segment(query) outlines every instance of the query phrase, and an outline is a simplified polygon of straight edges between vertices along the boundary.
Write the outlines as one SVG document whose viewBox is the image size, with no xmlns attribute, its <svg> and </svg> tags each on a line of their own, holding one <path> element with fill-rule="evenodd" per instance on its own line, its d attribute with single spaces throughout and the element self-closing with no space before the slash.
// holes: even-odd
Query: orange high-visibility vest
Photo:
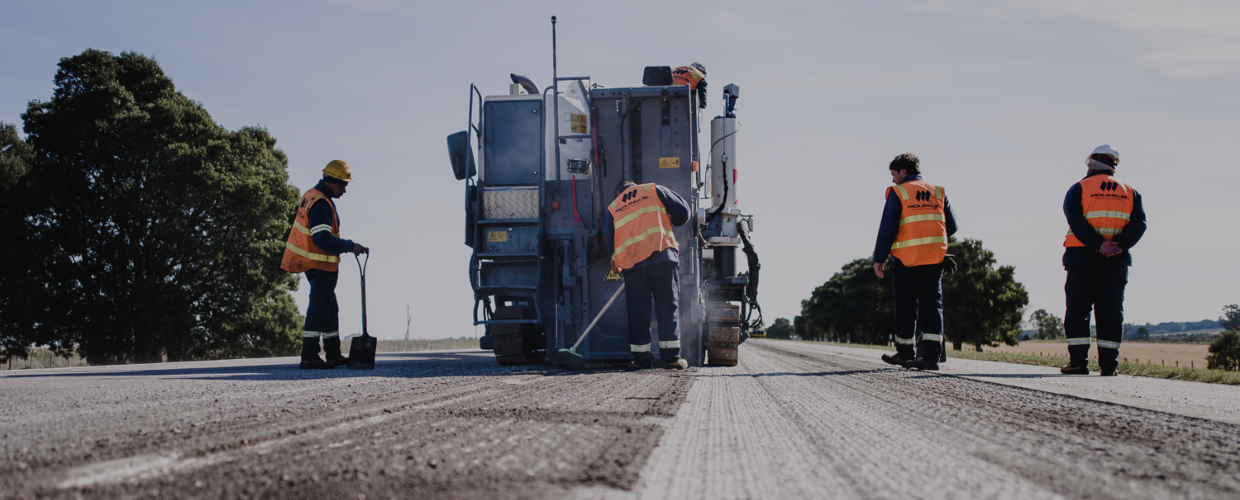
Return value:
<svg viewBox="0 0 1240 500">
<path fill-rule="evenodd" d="M 331 199 L 313 187 L 301 197 L 293 227 L 288 238 L 281 266 L 284 271 L 299 273 L 312 269 L 317 269 L 332 272 L 338 272 L 339 256 L 327 253 L 314 243 L 312 234 L 323 231 L 330 231 L 332 235 L 339 237 L 339 224 Z M 309 213 L 312 206 L 319 201 L 326 201 L 332 207 L 332 222 L 331 226 L 323 225 L 309 228 Z"/>
<path fill-rule="evenodd" d="M 683 66 L 673 70 L 672 75 L 674 85 L 688 85 L 692 89 L 696 89 L 700 81 L 705 78 L 705 75 L 695 68 L 691 66 Z"/>
<path fill-rule="evenodd" d="M 905 266 L 916 266 L 938 264 L 944 261 L 948 244 L 945 211 L 945 194 L 943 188 L 920 180 L 913 180 L 888 188 L 885 197 L 895 191 L 900 197 L 902 208 L 898 231 L 890 253 Z"/>
<path fill-rule="evenodd" d="M 1110 175 L 1093 175 L 1079 182 L 1082 188 L 1081 201 L 1085 218 L 1105 240 L 1111 240 L 1116 235 L 1120 234 L 1129 222 L 1134 203 L 1134 189 Z M 1063 247 L 1082 247 L 1086 246 L 1068 229 Z"/>
<path fill-rule="evenodd" d="M 608 207 L 614 221 L 614 250 L 612 258 L 612 268 L 622 271 L 633 267 L 653 254 L 671 248 L 679 249 L 666 208 L 659 198 L 655 183 L 650 183 L 630 187 L 621 193 Z"/>
</svg>

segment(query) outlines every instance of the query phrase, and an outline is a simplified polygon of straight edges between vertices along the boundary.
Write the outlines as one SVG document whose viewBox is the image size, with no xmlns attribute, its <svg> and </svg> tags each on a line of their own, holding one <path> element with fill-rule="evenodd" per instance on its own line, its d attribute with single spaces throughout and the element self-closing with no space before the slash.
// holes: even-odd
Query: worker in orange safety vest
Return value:
<svg viewBox="0 0 1240 500">
<path fill-rule="evenodd" d="M 339 309 L 334 291 L 338 280 L 339 255 L 345 253 L 369 253 L 367 248 L 350 240 L 340 238 L 339 217 L 333 199 L 343 197 L 351 180 L 351 166 L 342 160 L 333 160 L 324 168 L 322 180 L 303 195 L 298 203 L 296 217 L 286 245 L 281 267 L 285 272 L 304 273 L 310 284 L 310 297 L 303 330 L 303 346 L 299 368 L 304 369 L 330 369 L 347 364 L 347 359 L 341 355 L 338 313 Z M 319 357 L 321 339 L 327 357 L 326 361 Z"/>
<path fill-rule="evenodd" d="M 685 224 L 689 219 L 689 204 L 678 194 L 668 188 L 651 183 L 639 185 L 623 181 L 615 188 L 615 199 L 608 207 L 603 224 L 606 249 L 612 249 L 611 269 L 622 274 L 624 280 L 631 352 L 638 368 L 652 365 L 684 370 L 688 365 L 679 355 L 679 247 L 672 227 Z M 655 362 L 651 350 L 651 304 L 653 297 L 656 312 L 661 362 Z"/>
<path fill-rule="evenodd" d="M 687 66 L 678 67 L 672 71 L 673 85 L 688 85 L 690 89 L 698 91 L 698 100 L 700 108 L 706 108 L 706 68 L 700 63 L 695 62 Z"/>
<path fill-rule="evenodd" d="M 1095 317 L 1098 363 L 1102 376 L 1113 376 L 1118 366 L 1118 352 L 1123 333 L 1123 296 L 1132 259 L 1128 250 L 1140 240 L 1147 228 L 1140 194 L 1127 184 L 1113 177 L 1119 161 L 1119 153 L 1108 144 L 1096 148 L 1087 159 L 1087 176 L 1072 186 L 1065 197 L 1063 210 L 1069 226 L 1063 245 L 1065 249 L 1062 262 L 1067 273 L 1065 286 L 1066 308 L 1064 319 L 1070 362 L 1061 368 L 1061 374 L 1087 375 L 1090 343 L 1089 318 L 1092 310 Z"/>
<path fill-rule="evenodd" d="M 947 258 L 948 237 L 957 231 L 956 221 L 943 187 L 924 181 L 920 173 L 919 158 L 910 152 L 896 157 L 888 166 L 894 185 L 886 189 L 886 203 L 873 256 L 874 272 L 880 279 L 884 277 L 884 265 L 890 255 L 892 259 L 892 281 L 895 304 L 895 342 L 897 351 L 895 355 L 882 355 L 882 360 L 890 364 L 924 370 L 939 370 L 938 363 L 943 356 L 942 276 L 945 270 L 954 271 L 954 261 Z M 915 351 L 914 338 L 919 326 L 922 333 L 921 343 Z"/>
</svg>

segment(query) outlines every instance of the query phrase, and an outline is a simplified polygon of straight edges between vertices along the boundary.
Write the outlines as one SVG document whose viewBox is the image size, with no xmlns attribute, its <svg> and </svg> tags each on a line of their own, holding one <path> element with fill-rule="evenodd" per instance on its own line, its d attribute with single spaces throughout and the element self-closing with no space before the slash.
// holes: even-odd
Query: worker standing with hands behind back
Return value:
<svg viewBox="0 0 1240 500">
<path fill-rule="evenodd" d="M 324 168 L 322 180 L 303 195 L 298 203 L 296 217 L 286 245 L 281 268 L 288 272 L 304 273 L 310 284 L 310 297 L 303 330 L 303 346 L 299 368 L 304 369 L 330 369 L 347 364 L 347 359 L 341 355 L 338 313 L 339 309 L 334 290 L 338 280 L 339 255 L 345 253 L 369 253 L 367 248 L 350 240 L 340 238 L 339 217 L 332 199 L 343 197 L 351 180 L 351 166 L 342 160 L 333 160 Z M 326 361 L 319 357 L 320 337 L 327 357 Z"/>
<path fill-rule="evenodd" d="M 1102 376 L 1113 376 L 1118 366 L 1118 350 L 1122 339 L 1123 299 L 1131 257 L 1127 251 L 1140 240 L 1146 229 L 1146 220 L 1140 195 L 1132 188 L 1114 177 L 1120 154 L 1108 144 L 1096 148 L 1087 159 L 1087 177 L 1071 186 L 1062 207 L 1070 228 L 1063 244 L 1065 248 L 1062 262 L 1067 272 L 1065 287 L 1066 303 L 1065 326 L 1070 362 L 1061 368 L 1062 374 L 1089 375 L 1088 355 L 1090 344 L 1089 317 L 1092 308 L 1095 316 L 1099 368 Z"/>
<path fill-rule="evenodd" d="M 650 312 L 653 297 L 657 319 L 660 357 L 664 368 L 685 369 L 689 365 L 680 356 L 678 299 L 679 295 L 678 265 L 679 261 L 678 245 L 672 227 L 685 224 L 689 219 L 689 204 L 674 191 L 653 183 L 639 185 L 625 180 L 616 186 L 615 197 L 604 216 L 605 248 L 612 249 L 612 269 L 623 274 L 625 284 L 628 327 L 632 355 L 638 368 L 655 365 L 651 351 Z"/>
<path fill-rule="evenodd" d="M 918 157 L 909 152 L 898 156 L 888 165 L 894 186 L 886 189 L 886 203 L 873 256 L 874 272 L 880 278 L 884 277 L 884 266 L 889 254 L 892 258 L 893 288 L 895 303 L 895 342 L 897 350 L 895 355 L 882 355 L 882 360 L 890 364 L 924 370 L 939 370 L 938 362 L 943 352 L 942 278 L 945 262 L 954 269 L 953 262 L 947 258 L 948 237 L 958 231 L 954 215 L 943 188 L 921 179 Z M 921 326 L 922 340 L 917 353 L 914 349 L 914 339 L 917 326 Z"/>
</svg>

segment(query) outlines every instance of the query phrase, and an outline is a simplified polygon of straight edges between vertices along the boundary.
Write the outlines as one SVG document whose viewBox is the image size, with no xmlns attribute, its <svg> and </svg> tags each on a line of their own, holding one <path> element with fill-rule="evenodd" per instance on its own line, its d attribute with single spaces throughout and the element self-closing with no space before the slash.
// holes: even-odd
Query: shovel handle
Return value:
<svg viewBox="0 0 1240 500">
<path fill-rule="evenodd" d="M 596 316 L 592 322 L 590 323 L 585 331 L 572 347 L 574 351 L 579 346 L 608 309 L 625 288 L 625 284 L 622 284 Z"/>
<path fill-rule="evenodd" d="M 369 256 L 369 252 L 365 252 L 367 256 L 365 265 L 355 252 L 354 255 L 359 267 L 361 283 L 361 294 L 362 316 L 363 335 L 368 336 L 367 324 L 366 301 L 366 293 L 365 270 L 368 263 Z"/>
</svg>

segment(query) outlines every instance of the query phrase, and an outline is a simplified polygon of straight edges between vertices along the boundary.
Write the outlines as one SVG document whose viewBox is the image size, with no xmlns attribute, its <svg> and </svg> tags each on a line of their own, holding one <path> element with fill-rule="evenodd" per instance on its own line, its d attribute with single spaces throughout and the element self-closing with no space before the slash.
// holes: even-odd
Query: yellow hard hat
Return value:
<svg viewBox="0 0 1240 500">
<path fill-rule="evenodd" d="M 342 160 L 333 160 L 327 164 L 323 171 L 323 175 L 330 177 L 346 182 L 352 182 L 351 175 L 351 168 L 349 164 Z"/>
</svg>

